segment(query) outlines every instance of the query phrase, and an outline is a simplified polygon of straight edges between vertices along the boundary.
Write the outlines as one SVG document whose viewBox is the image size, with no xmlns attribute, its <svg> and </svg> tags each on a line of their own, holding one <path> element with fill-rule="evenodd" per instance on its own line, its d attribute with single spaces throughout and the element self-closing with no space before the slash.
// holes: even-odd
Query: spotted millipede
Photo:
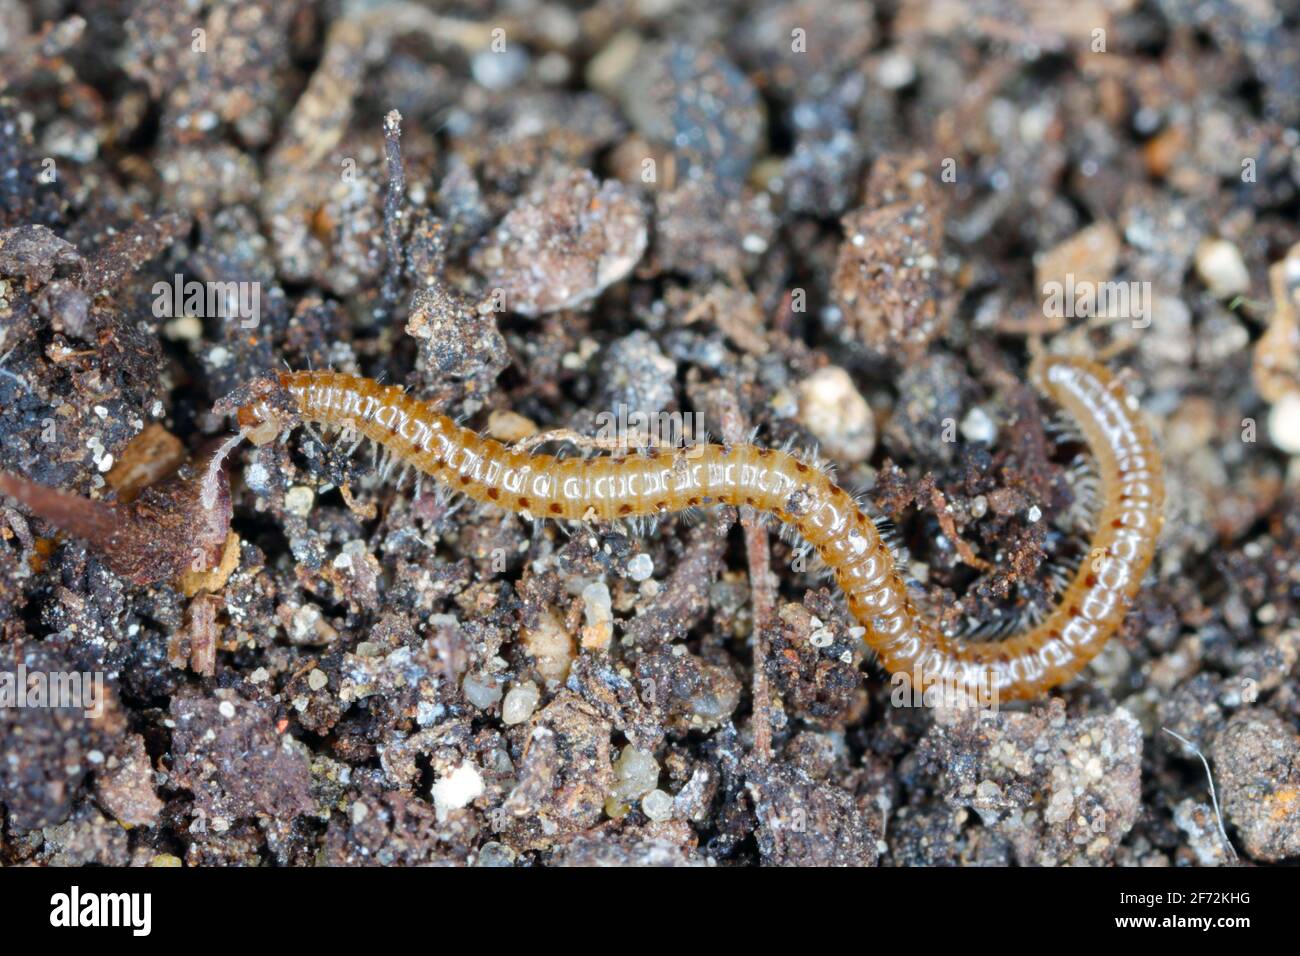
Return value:
<svg viewBox="0 0 1300 956">
<path fill-rule="evenodd" d="M 1162 521 L 1163 481 L 1161 461 L 1150 434 L 1117 382 L 1098 363 L 1040 354 L 1029 373 L 1037 388 L 1075 417 L 1097 463 L 1103 501 L 1089 555 L 1061 595 L 1060 604 L 1036 627 L 994 643 L 970 643 L 946 636 L 920 614 L 893 555 L 871 519 L 824 472 L 790 454 L 746 444 L 698 446 L 666 452 L 648 451 L 628 457 L 563 458 L 514 450 L 460 426 L 402 390 L 353 375 L 323 371 L 281 372 L 279 382 L 294 398 L 301 419 L 330 427 L 345 427 L 376 442 L 399 460 L 474 500 L 533 517 L 602 522 L 662 515 L 713 503 L 749 505 L 792 525 L 817 551 L 830 568 L 870 646 L 891 674 L 904 674 L 916 686 L 943 686 L 992 700 L 1029 699 L 1075 676 L 1101 649 L 1120 624 L 1152 558 Z M 258 443 L 274 439 L 282 424 L 267 401 L 255 401 L 236 409 L 241 430 Z"/>
</svg>

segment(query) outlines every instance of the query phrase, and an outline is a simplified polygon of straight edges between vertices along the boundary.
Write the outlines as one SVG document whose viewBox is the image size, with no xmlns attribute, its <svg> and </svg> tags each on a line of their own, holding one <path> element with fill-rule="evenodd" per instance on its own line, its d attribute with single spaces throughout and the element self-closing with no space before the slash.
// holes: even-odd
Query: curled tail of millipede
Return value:
<svg viewBox="0 0 1300 956">
<path fill-rule="evenodd" d="M 949 686 L 984 700 L 1029 699 L 1073 677 L 1096 655 L 1119 626 L 1153 556 L 1163 507 L 1163 470 L 1151 435 L 1119 386 L 1102 366 L 1082 360 L 1042 355 L 1030 367 L 1033 383 L 1074 418 L 1096 461 L 1102 502 L 1088 556 L 1061 592 L 1059 604 L 1034 628 L 993 643 L 969 643 L 943 634 L 919 613 L 891 550 L 874 522 L 825 472 L 789 454 L 752 445 L 699 445 L 664 453 L 653 449 L 627 458 L 562 458 L 514 450 L 465 428 L 400 389 L 357 376 L 330 372 L 283 372 L 278 375 L 303 421 L 348 429 L 383 446 L 392 457 L 473 499 L 530 517 L 603 522 L 664 515 L 713 503 L 749 505 L 788 523 L 812 545 L 832 571 L 871 648 L 890 673 L 907 675 L 914 687 Z M 239 426 L 257 443 L 272 440 L 286 423 L 266 400 L 238 408 Z"/>
</svg>

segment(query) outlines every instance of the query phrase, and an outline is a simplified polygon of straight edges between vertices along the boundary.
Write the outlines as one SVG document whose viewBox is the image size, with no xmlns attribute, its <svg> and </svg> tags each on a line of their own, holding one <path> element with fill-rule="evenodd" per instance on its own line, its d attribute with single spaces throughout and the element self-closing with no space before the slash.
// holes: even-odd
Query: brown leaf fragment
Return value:
<svg viewBox="0 0 1300 956">
<path fill-rule="evenodd" d="M 225 549 L 231 514 L 229 483 L 219 463 L 224 454 L 220 448 L 201 459 L 202 467 L 188 467 L 161 484 L 144 490 L 137 499 L 128 503 L 96 501 L 43 486 L 11 474 L 0 472 L 0 492 L 15 498 L 34 513 L 95 548 L 110 569 L 137 584 L 146 585 L 175 580 L 184 572 L 207 570 L 218 564 Z"/>
</svg>

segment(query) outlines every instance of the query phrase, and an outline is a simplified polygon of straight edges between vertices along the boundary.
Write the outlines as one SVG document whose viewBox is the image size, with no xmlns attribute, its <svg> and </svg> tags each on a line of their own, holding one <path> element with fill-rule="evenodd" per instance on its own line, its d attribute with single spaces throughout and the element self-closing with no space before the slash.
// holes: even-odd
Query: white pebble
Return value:
<svg viewBox="0 0 1300 956">
<path fill-rule="evenodd" d="M 441 778 L 432 785 L 431 792 L 438 819 L 442 822 L 450 810 L 463 808 L 484 792 L 483 780 L 477 769 L 466 761 L 446 776 Z"/>
<path fill-rule="evenodd" d="M 641 582 L 650 578 L 654 570 L 654 563 L 652 558 L 647 554 L 642 553 L 637 555 L 628 562 L 627 569 L 629 577 L 634 581 Z"/>
<path fill-rule="evenodd" d="M 963 419 L 960 425 L 960 429 L 963 436 L 967 441 L 987 444 L 992 443 L 997 433 L 996 426 L 991 417 L 980 406 L 974 406 Z"/>
<path fill-rule="evenodd" d="M 620 802 L 629 803 L 657 787 L 660 769 L 658 764 L 651 753 L 629 746 L 624 748 L 614 766 L 616 777 L 614 795 Z"/>
<path fill-rule="evenodd" d="M 663 790 L 655 789 L 645 796 L 641 804 L 643 812 L 651 821 L 662 822 L 670 819 L 673 811 L 673 798 Z"/>
<path fill-rule="evenodd" d="M 318 607 L 308 604 L 297 608 L 292 615 L 289 635 L 291 642 L 298 644 L 307 644 L 316 640 L 322 624 L 322 615 Z"/>
<path fill-rule="evenodd" d="M 910 57 L 904 52 L 900 50 L 891 50 L 885 52 L 878 61 L 876 72 L 876 80 L 884 89 L 895 90 L 901 89 L 911 84 L 916 76 L 916 68 Z"/>
<path fill-rule="evenodd" d="M 513 687 L 505 696 L 502 708 L 502 720 L 507 725 L 516 725 L 529 719 L 535 710 L 540 700 L 540 693 L 537 687 L 531 680 Z"/>
<path fill-rule="evenodd" d="M 501 680 L 497 676 L 480 672 L 471 672 L 462 680 L 462 689 L 466 698 L 471 704 L 480 709 L 488 709 L 501 700 L 503 695 Z"/>
<path fill-rule="evenodd" d="M 1218 299 L 1226 299 L 1247 292 L 1250 285 L 1250 276 L 1240 252 L 1234 244 L 1224 239 L 1207 239 L 1200 243 L 1195 253 L 1195 263 L 1198 274 L 1212 294 Z"/>
<path fill-rule="evenodd" d="M 1268 418 L 1269 439 L 1280 449 L 1290 455 L 1300 455 L 1300 391 L 1292 391 L 1284 395 L 1273 405 Z"/>
<path fill-rule="evenodd" d="M 301 485 L 296 485 L 286 491 L 284 498 L 285 509 L 292 514 L 304 518 L 310 514 L 314 500 L 314 493 L 311 488 Z"/>
<path fill-rule="evenodd" d="M 269 473 L 265 466 L 259 463 L 254 463 L 245 468 L 245 483 L 251 488 L 259 492 L 266 487 L 270 477 Z"/>
<path fill-rule="evenodd" d="M 163 335 L 171 341 L 196 341 L 202 336 L 203 330 L 202 322 L 197 317 L 186 315 L 172 320 L 163 326 Z"/>
<path fill-rule="evenodd" d="M 837 366 L 827 366 L 817 371 L 798 385 L 800 415 L 799 419 L 817 438 L 830 454 L 852 462 L 861 461 L 869 457 L 876 444 L 875 421 L 869 406 L 845 370 Z"/>
<path fill-rule="evenodd" d="M 314 669 L 308 674 L 307 681 L 310 690 L 317 691 L 324 689 L 328 683 L 328 677 L 321 669 Z"/>
<path fill-rule="evenodd" d="M 229 701 L 224 701 L 220 703 L 218 710 L 221 716 L 226 719 L 230 719 L 236 716 L 236 707 Z"/>
<path fill-rule="evenodd" d="M 581 642 L 584 648 L 592 650 L 601 650 L 609 646 L 613 633 L 612 599 L 607 585 L 602 581 L 595 581 L 584 587 L 582 592 L 585 625 L 582 629 Z"/>
<path fill-rule="evenodd" d="M 470 65 L 471 73 L 477 83 L 490 90 L 502 90 L 517 85 L 527 73 L 529 65 L 529 58 L 518 45 L 512 45 L 501 51 L 486 49 L 480 51 L 472 57 Z"/>
</svg>

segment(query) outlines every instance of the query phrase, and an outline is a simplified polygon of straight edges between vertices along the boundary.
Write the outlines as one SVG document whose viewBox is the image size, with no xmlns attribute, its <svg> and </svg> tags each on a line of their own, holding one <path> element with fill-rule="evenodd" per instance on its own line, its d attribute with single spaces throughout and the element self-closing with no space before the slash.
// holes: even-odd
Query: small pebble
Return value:
<svg viewBox="0 0 1300 956">
<path fill-rule="evenodd" d="M 968 441 L 988 444 L 993 442 L 997 433 L 996 425 L 991 418 L 983 408 L 976 406 L 964 417 L 960 425 L 961 434 Z"/>
<path fill-rule="evenodd" d="M 643 582 L 652 576 L 654 569 L 653 559 L 647 554 L 642 553 L 637 555 L 628 562 L 627 567 L 628 576 L 634 581 Z"/>
<path fill-rule="evenodd" d="M 290 513 L 299 517 L 306 518 L 311 512 L 314 501 L 314 493 L 311 488 L 301 485 L 291 486 L 285 493 L 284 500 L 285 509 Z"/>
<path fill-rule="evenodd" d="M 495 841 L 491 841 L 484 844 L 479 850 L 475 865 L 479 867 L 512 867 L 517 859 L 517 854 L 511 847 Z"/>
<path fill-rule="evenodd" d="M 885 89 L 896 90 L 909 86 L 916 79 L 916 67 L 910 56 L 905 52 L 897 49 L 888 51 L 879 58 L 875 74 L 877 82 Z"/>
<path fill-rule="evenodd" d="M 493 439 L 509 444 L 516 443 L 537 433 L 539 427 L 530 419 L 513 411 L 497 409 L 491 412 L 488 421 L 488 433 Z"/>
<path fill-rule="evenodd" d="M 203 328 L 201 320 L 194 316 L 185 315 L 172 320 L 166 323 L 163 328 L 163 335 L 171 341 L 196 341 L 202 336 Z"/>
<path fill-rule="evenodd" d="M 515 685 L 505 696 L 502 708 L 502 720 L 506 725 L 511 726 L 524 722 L 533 714 L 540 700 L 540 691 L 531 680 L 523 683 Z"/>
<path fill-rule="evenodd" d="M 566 678 L 576 650 L 571 636 L 558 612 L 552 607 L 547 607 L 540 615 L 535 627 L 521 627 L 520 636 L 526 653 L 533 659 L 537 673 L 548 684 L 560 683 Z"/>
<path fill-rule="evenodd" d="M 503 90 L 519 83 L 527 73 L 529 66 L 529 59 L 522 46 L 509 44 L 503 52 L 485 48 L 473 56 L 470 67 L 474 80 L 480 85 L 491 90 Z"/>
<path fill-rule="evenodd" d="M 630 803 L 657 787 L 660 770 L 658 763 L 650 753 L 629 746 L 624 748 L 614 766 L 616 781 L 613 795 L 619 802 Z"/>
<path fill-rule="evenodd" d="M 584 648 L 590 650 L 602 650 L 608 648 L 613 632 L 612 599 L 607 585 L 602 580 L 587 585 L 583 590 L 584 614 L 585 623 L 581 632 L 581 643 Z"/>
<path fill-rule="evenodd" d="M 326 621 L 317 605 L 307 604 L 296 609 L 292 614 L 289 635 L 290 642 L 296 645 L 327 645 L 337 638 L 337 631 Z"/>
<path fill-rule="evenodd" d="M 466 675 L 462 683 L 462 689 L 467 700 L 476 707 L 483 710 L 488 709 L 501 701 L 503 695 L 501 679 L 496 676 L 478 671 Z"/>
<path fill-rule="evenodd" d="M 663 790 L 655 789 L 645 796 L 641 804 L 643 812 L 651 820 L 657 822 L 667 821 L 672 817 L 673 803 L 672 797 Z"/>
<path fill-rule="evenodd" d="M 1240 252 L 1234 244 L 1224 239 L 1206 239 L 1198 246 L 1195 256 L 1196 272 L 1215 298 L 1226 299 L 1247 292 L 1250 286 L 1250 276 Z"/>
<path fill-rule="evenodd" d="M 847 371 L 837 366 L 828 366 L 819 370 L 799 385 L 799 419 L 817 438 L 831 456 L 849 461 L 862 461 L 869 457 L 875 446 L 876 438 L 875 421 L 867 402 L 855 386 Z"/>
<path fill-rule="evenodd" d="M 446 776 L 441 778 L 432 785 L 431 793 L 439 821 L 445 819 L 447 813 L 451 810 L 463 808 L 484 792 L 484 783 L 478 770 L 469 762 L 465 762 Z"/>
<path fill-rule="evenodd" d="M 1293 391 L 1286 394 L 1272 406 L 1268 418 L 1269 439 L 1281 450 L 1290 455 L 1300 455 L 1300 392 Z"/>
</svg>

